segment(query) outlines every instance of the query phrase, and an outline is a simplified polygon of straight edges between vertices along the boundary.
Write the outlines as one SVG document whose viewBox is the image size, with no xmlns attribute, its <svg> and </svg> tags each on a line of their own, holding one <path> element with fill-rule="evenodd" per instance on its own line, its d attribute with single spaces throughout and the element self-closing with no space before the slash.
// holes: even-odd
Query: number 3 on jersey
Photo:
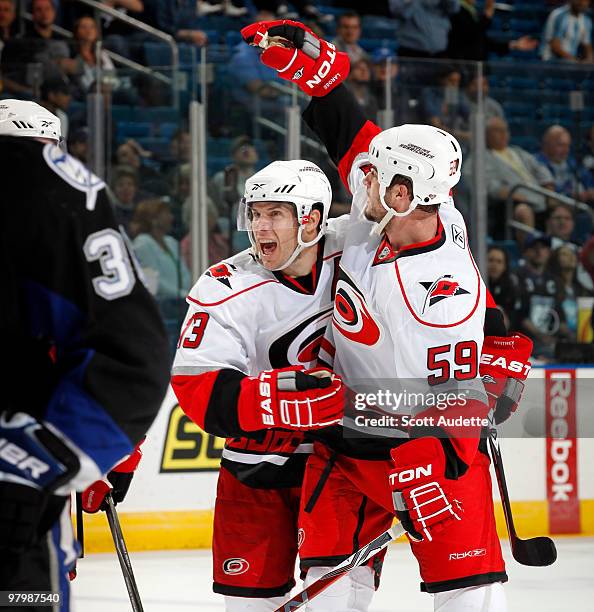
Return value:
<svg viewBox="0 0 594 612">
<path fill-rule="evenodd" d="M 178 343 L 177 348 L 182 347 L 192 349 L 198 348 L 203 338 L 205 330 L 209 317 L 208 313 L 201 312 L 199 313 L 194 313 L 188 321 L 181 334 Z"/>
<path fill-rule="evenodd" d="M 459 341 L 452 352 L 452 345 L 448 344 L 429 348 L 427 354 L 427 369 L 438 373 L 428 375 L 428 381 L 430 385 L 435 385 L 447 382 L 451 377 L 452 369 L 455 380 L 466 380 L 476 378 L 478 370 L 478 353 L 476 341 Z M 451 367 L 451 358 L 453 357 L 454 368 Z"/>
</svg>

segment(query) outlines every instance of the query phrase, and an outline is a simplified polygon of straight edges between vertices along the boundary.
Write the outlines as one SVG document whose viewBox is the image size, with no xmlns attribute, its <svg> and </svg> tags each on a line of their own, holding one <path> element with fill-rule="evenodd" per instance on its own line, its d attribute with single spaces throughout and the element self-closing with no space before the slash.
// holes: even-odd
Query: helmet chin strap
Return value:
<svg viewBox="0 0 594 612">
<path fill-rule="evenodd" d="M 294 262 L 304 249 L 312 246 L 318 243 L 324 233 L 323 231 L 319 231 L 317 236 L 312 240 L 308 242 L 304 242 L 302 239 L 302 232 L 303 228 L 301 226 L 298 231 L 297 238 L 298 244 L 291 255 L 286 262 L 282 265 L 278 267 L 273 269 L 273 271 L 281 271 L 287 268 Z"/>
<path fill-rule="evenodd" d="M 388 223 L 395 217 L 403 217 L 407 216 L 414 211 L 417 205 L 416 198 L 412 199 L 407 210 L 403 212 L 398 212 L 387 204 L 385 200 L 385 195 L 387 186 L 380 182 L 379 191 L 380 202 L 382 206 L 386 211 L 386 213 L 382 219 L 374 225 L 371 231 L 371 235 L 381 235 Z"/>
</svg>

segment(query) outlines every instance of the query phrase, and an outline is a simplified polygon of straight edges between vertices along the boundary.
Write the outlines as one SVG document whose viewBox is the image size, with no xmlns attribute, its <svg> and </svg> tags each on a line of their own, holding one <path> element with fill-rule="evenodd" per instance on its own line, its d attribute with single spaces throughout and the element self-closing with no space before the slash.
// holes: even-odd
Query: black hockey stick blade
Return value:
<svg viewBox="0 0 594 612">
<path fill-rule="evenodd" d="M 557 558 L 557 551 L 554 542 L 549 538 L 544 536 L 527 539 L 522 539 L 517 536 L 510 539 L 513 557 L 519 563 L 526 566 L 547 566 L 553 564 Z"/>
<path fill-rule="evenodd" d="M 513 556 L 518 563 L 528 566 L 547 566 L 553 564 L 557 558 L 557 552 L 554 542 L 546 536 L 541 536 L 522 540 L 516 533 L 507 486 L 501 453 L 498 443 L 496 430 L 492 429 L 489 436 L 489 444 L 499 489 Z"/>
</svg>

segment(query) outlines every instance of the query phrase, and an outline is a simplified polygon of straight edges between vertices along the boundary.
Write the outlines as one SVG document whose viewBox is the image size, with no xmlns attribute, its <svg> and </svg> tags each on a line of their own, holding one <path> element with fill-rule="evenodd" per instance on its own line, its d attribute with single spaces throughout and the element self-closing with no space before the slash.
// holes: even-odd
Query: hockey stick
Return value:
<svg viewBox="0 0 594 612">
<path fill-rule="evenodd" d="M 362 565 L 366 562 L 373 556 L 385 548 L 391 542 L 399 538 L 405 533 L 405 530 L 399 522 L 369 543 L 354 553 L 341 563 L 315 581 L 299 593 L 275 610 L 275 612 L 289 612 L 299 609 L 314 597 L 324 590 L 354 568 Z"/>
<path fill-rule="evenodd" d="M 555 544 L 550 538 L 544 536 L 525 539 L 518 538 L 513 520 L 508 490 L 506 482 L 501 452 L 498 441 L 496 429 L 491 428 L 489 438 L 489 445 L 499 489 L 513 557 L 518 563 L 528 566 L 548 566 L 555 562 L 557 555 Z"/>
<path fill-rule="evenodd" d="M 134 576 L 129 556 L 111 493 L 108 493 L 105 498 L 108 507 L 105 510 L 108 520 L 122 572 L 131 603 L 133 612 L 143 612 L 143 608 L 139 593 Z"/>
</svg>

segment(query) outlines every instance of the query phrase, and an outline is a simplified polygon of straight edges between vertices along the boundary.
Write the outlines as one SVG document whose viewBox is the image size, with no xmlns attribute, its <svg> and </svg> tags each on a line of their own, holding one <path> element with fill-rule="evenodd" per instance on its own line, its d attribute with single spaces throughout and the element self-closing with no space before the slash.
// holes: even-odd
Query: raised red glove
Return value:
<svg viewBox="0 0 594 612">
<path fill-rule="evenodd" d="M 529 361 L 533 346 L 532 340 L 523 334 L 517 333 L 507 337 L 485 336 L 480 362 L 480 372 L 489 400 L 489 406 L 494 412 L 495 422 L 499 424 L 508 419 L 517 408 L 524 388 L 524 382 L 531 368 Z"/>
<path fill-rule="evenodd" d="M 349 76 L 350 62 L 347 54 L 336 50 L 334 45 L 320 38 L 309 28 L 298 22 L 287 20 L 277 20 L 275 21 L 257 22 L 242 29 L 241 34 L 246 42 L 264 49 L 260 59 L 266 65 L 275 69 L 281 78 L 294 82 L 309 96 L 325 96 Z"/>
<path fill-rule="evenodd" d="M 445 476 L 446 458 L 440 441 L 434 437 L 424 437 L 411 440 L 391 450 L 391 455 L 395 468 L 389 473 L 389 481 L 392 491 L 394 504 L 397 516 L 411 539 L 419 542 L 426 537 L 431 542 L 433 533 L 439 532 L 453 520 L 461 520 L 463 510 L 461 504 L 448 493 L 448 481 Z"/>
<path fill-rule="evenodd" d="M 253 431 L 271 428 L 279 428 L 295 430 L 305 430 L 318 429 L 339 423 L 344 411 L 344 387 L 340 378 L 324 368 L 316 368 L 308 370 L 296 366 L 262 372 L 256 377 L 247 377 L 241 381 L 241 390 L 238 403 L 239 424 L 244 431 Z"/>
<path fill-rule="evenodd" d="M 102 479 L 95 482 L 82 492 L 82 502 L 83 510 L 88 513 L 95 513 L 100 510 L 105 510 L 105 505 L 104 503 L 106 495 L 111 492 L 114 504 L 122 502 L 126 495 L 132 480 L 133 474 L 137 468 L 142 456 L 141 446 L 146 438 L 143 438 L 135 447 L 130 455 L 114 467 L 107 475 L 106 479 Z"/>
</svg>

